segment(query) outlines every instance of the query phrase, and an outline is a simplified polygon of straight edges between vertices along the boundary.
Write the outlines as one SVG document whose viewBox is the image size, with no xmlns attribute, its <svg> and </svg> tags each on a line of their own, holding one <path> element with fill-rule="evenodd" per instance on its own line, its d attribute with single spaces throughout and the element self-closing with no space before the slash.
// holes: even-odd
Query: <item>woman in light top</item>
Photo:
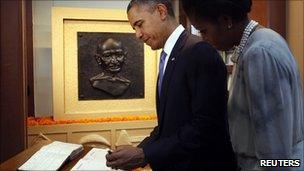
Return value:
<svg viewBox="0 0 304 171">
<path fill-rule="evenodd" d="M 260 25 L 256 22 L 248 18 L 252 3 L 251 0 L 182 0 L 183 7 L 191 22 L 200 32 L 203 40 L 210 43 L 219 50 L 225 51 L 235 48 L 232 60 L 235 62 L 231 87 L 229 94 L 228 109 L 228 114 L 230 134 L 234 150 L 237 156 L 238 164 L 241 171 L 262 170 L 267 168 L 260 167 L 261 159 L 300 159 L 301 167 L 271 167 L 266 170 L 304 170 L 304 140 L 303 99 L 303 92 L 301 84 L 301 80 L 296 62 L 285 40 L 276 32 Z M 276 165 L 281 165 L 278 160 Z"/>
</svg>

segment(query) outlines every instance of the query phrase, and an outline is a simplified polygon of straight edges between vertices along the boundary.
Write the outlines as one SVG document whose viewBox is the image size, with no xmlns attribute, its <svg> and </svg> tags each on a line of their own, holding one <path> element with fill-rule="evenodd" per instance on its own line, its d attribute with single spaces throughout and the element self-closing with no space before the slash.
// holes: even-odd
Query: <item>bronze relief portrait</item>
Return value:
<svg viewBox="0 0 304 171">
<path fill-rule="evenodd" d="M 79 93 L 78 100 L 92 100 L 115 99 L 131 99 L 144 98 L 144 60 L 143 43 L 136 40 L 135 35 L 131 33 L 100 33 L 78 32 L 78 70 L 79 72 L 78 77 Z"/>
</svg>

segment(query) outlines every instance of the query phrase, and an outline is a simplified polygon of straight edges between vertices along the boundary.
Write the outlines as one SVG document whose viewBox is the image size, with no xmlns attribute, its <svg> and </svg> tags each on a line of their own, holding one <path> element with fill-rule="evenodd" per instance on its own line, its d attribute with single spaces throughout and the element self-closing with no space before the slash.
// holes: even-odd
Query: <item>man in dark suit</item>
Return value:
<svg viewBox="0 0 304 171">
<path fill-rule="evenodd" d="M 227 93 L 226 74 L 226 67 L 216 50 L 208 44 L 203 42 L 199 42 L 199 38 L 188 33 L 175 19 L 172 7 L 170 0 L 131 0 L 127 10 L 129 22 L 135 31 L 138 38 L 142 40 L 154 50 L 163 48 L 160 60 L 156 97 L 157 105 L 158 126 L 154 128 L 149 137 L 145 139 L 136 147 L 130 147 L 117 150 L 106 156 L 108 166 L 113 168 L 124 169 L 131 169 L 149 164 L 153 170 L 204 170 L 211 171 L 224 170 L 231 171 L 235 170 L 236 166 L 228 132 L 226 109 Z"/>
</svg>

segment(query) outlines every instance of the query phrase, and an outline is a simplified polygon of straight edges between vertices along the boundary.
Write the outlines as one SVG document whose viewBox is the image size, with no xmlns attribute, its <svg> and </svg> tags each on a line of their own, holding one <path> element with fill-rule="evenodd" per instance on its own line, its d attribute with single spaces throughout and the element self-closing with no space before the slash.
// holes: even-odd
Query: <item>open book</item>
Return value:
<svg viewBox="0 0 304 171">
<path fill-rule="evenodd" d="M 106 159 L 105 157 L 107 153 L 108 149 L 106 149 L 92 148 L 83 158 L 79 160 L 76 164 L 71 170 L 71 171 L 82 170 L 98 170 L 107 171 L 111 171 L 112 169 L 106 166 Z M 114 170 L 117 171 L 119 170 Z"/>
<path fill-rule="evenodd" d="M 62 166 L 64 162 L 70 159 L 72 160 L 74 158 L 83 151 L 83 146 L 78 144 L 67 143 L 63 142 L 55 141 L 50 144 L 44 146 L 38 151 L 28 160 L 20 167 L 19 166 L 18 170 L 57 170 Z"/>
</svg>

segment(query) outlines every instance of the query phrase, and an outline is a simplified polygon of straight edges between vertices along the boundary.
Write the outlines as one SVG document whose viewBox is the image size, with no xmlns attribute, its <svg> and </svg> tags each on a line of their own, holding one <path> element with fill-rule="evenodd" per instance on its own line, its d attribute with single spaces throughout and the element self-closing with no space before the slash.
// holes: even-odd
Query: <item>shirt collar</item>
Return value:
<svg viewBox="0 0 304 171">
<path fill-rule="evenodd" d="M 177 41 L 179 37 L 185 29 L 182 25 L 179 25 L 171 34 L 167 40 L 165 44 L 163 49 L 164 51 L 167 55 L 168 56 L 170 56 L 171 52 L 172 52 L 173 48 Z"/>
</svg>

